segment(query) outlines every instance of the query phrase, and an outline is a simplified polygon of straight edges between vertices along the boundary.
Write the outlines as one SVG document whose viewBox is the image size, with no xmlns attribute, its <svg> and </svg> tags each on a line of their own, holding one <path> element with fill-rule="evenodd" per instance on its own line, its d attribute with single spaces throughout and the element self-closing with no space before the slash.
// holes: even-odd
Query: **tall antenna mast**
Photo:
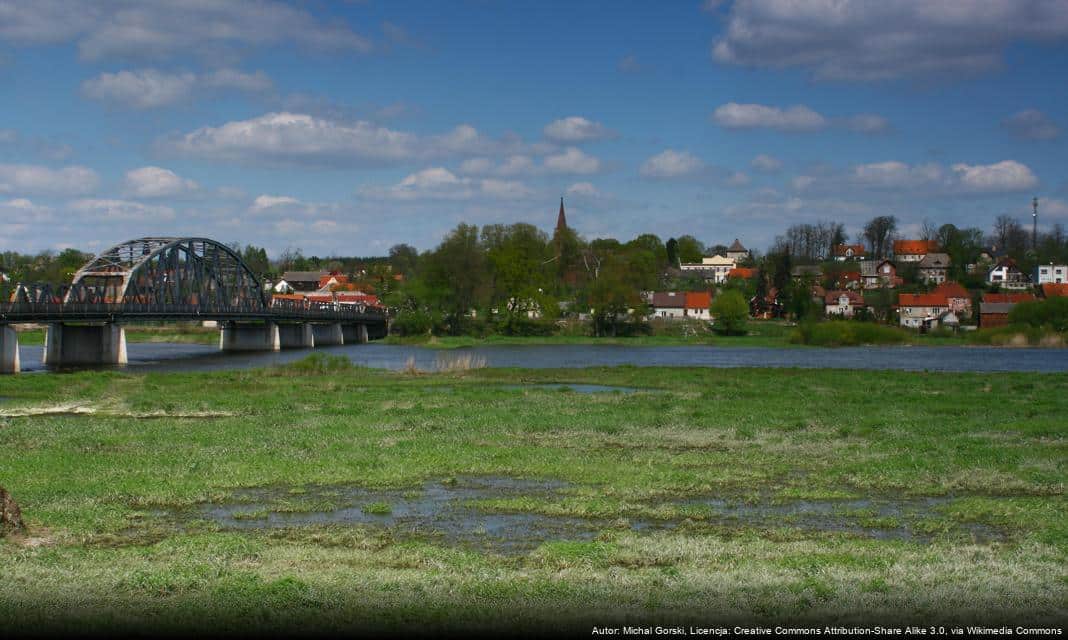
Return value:
<svg viewBox="0 0 1068 640">
<path fill-rule="evenodd" d="M 1033 204 L 1033 222 L 1032 245 L 1033 250 L 1037 251 L 1037 222 L 1038 200 L 1037 196 L 1033 198 L 1032 206 Z"/>
</svg>

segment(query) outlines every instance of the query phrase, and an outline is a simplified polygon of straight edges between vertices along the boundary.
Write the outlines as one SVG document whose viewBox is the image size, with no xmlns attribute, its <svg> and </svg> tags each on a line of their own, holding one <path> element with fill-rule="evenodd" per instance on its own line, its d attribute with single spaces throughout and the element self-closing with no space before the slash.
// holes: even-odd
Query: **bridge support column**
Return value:
<svg viewBox="0 0 1068 640">
<path fill-rule="evenodd" d="M 339 322 L 331 324 L 312 324 L 312 328 L 314 340 L 314 347 L 327 346 L 342 345 L 346 342 L 344 338 L 342 326 Z"/>
<path fill-rule="evenodd" d="M 234 322 L 223 323 L 220 335 L 220 349 L 224 351 L 277 351 L 280 347 L 279 326 L 272 322 L 267 322 L 260 324 L 246 324 Z"/>
<path fill-rule="evenodd" d="M 311 323 L 296 323 L 294 324 L 278 324 L 278 331 L 280 347 L 284 349 L 297 348 L 313 348 L 316 344 L 313 331 L 313 327 Z"/>
<path fill-rule="evenodd" d="M 68 325 L 61 323 L 52 323 L 47 327 L 42 363 L 55 367 L 82 365 L 122 365 L 127 364 L 127 351 L 125 331 L 123 327 L 113 322 L 99 325 Z"/>
<path fill-rule="evenodd" d="M 368 337 L 367 326 L 363 324 L 355 324 L 351 325 L 342 325 L 344 344 L 362 344 L 368 342 Z"/>
<path fill-rule="evenodd" d="M 9 325 L 0 325 L 0 374 L 7 373 L 20 373 L 19 347 L 17 333 L 13 326 Z"/>
</svg>

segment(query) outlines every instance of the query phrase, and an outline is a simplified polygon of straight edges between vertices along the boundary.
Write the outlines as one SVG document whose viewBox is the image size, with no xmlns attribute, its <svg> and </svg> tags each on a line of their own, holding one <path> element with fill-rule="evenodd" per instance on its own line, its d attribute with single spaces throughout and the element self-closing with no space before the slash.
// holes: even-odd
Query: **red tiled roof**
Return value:
<svg viewBox="0 0 1068 640">
<path fill-rule="evenodd" d="M 861 278 L 861 275 L 859 271 L 850 271 L 848 272 L 842 272 L 838 274 L 837 279 L 840 282 L 846 283 L 851 282 L 859 282 Z"/>
<path fill-rule="evenodd" d="M 848 297 L 850 305 L 863 305 L 864 301 L 863 298 L 859 292 L 848 290 L 839 290 L 837 291 L 830 291 L 825 294 L 825 303 L 829 305 L 837 305 L 840 297 L 844 295 Z"/>
<path fill-rule="evenodd" d="M 846 256 L 849 249 L 853 249 L 853 256 L 862 256 L 867 253 L 863 244 L 839 244 L 834 246 L 834 256 Z"/>
<path fill-rule="evenodd" d="M 752 268 L 745 268 L 737 267 L 730 270 L 727 275 L 727 278 L 735 278 L 750 279 L 756 276 L 756 269 Z"/>
<path fill-rule="evenodd" d="M 948 301 L 946 297 L 937 293 L 915 294 L 903 293 L 899 295 L 898 307 L 948 307 Z"/>
<path fill-rule="evenodd" d="M 1046 283 L 1042 285 L 1043 296 L 1047 298 L 1054 297 L 1068 297 L 1068 283 Z"/>
<path fill-rule="evenodd" d="M 938 285 L 932 292 L 946 297 L 947 298 L 970 298 L 969 292 L 961 285 L 954 281 L 947 281 Z"/>
<path fill-rule="evenodd" d="M 710 292 L 704 291 L 706 292 L 685 292 L 685 308 L 690 309 L 708 309 L 710 306 L 712 295 Z"/>
<path fill-rule="evenodd" d="M 1036 296 L 1032 293 L 1026 292 L 1018 292 L 1016 293 L 984 293 L 982 300 L 985 303 L 1016 303 L 1035 300 Z"/>
<path fill-rule="evenodd" d="M 902 255 L 925 255 L 931 252 L 936 252 L 939 248 L 937 242 L 933 241 L 915 240 L 894 240 L 893 251 L 895 256 Z"/>
</svg>

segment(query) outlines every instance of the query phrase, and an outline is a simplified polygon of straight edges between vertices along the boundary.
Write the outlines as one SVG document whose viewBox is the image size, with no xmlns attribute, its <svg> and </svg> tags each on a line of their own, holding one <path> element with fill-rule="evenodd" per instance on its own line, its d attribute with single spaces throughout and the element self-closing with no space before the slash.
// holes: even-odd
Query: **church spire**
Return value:
<svg viewBox="0 0 1068 640">
<path fill-rule="evenodd" d="M 560 200 L 560 205 L 556 227 L 556 231 L 559 231 L 567 229 L 566 219 L 563 198 L 562 196 Z"/>
</svg>

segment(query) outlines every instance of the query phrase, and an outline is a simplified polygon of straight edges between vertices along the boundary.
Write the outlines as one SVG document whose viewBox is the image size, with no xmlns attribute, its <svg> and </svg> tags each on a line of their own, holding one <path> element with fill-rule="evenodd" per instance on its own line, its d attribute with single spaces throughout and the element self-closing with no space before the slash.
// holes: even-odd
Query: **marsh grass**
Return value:
<svg viewBox="0 0 1068 640">
<path fill-rule="evenodd" d="M 938 373 L 770 369 L 593 368 L 562 371 L 462 368 L 415 377 L 317 361 L 291 369 L 135 375 L 104 371 L 0 379 L 5 410 L 66 404 L 109 408 L 96 414 L 0 417 L 0 481 L 19 502 L 34 545 L 0 540 L 0 606 L 26 628 L 81 631 L 175 627 L 187 632 L 228 630 L 327 631 L 379 625 L 395 629 L 512 626 L 589 631 L 592 620 L 707 622 L 711 618 L 868 622 L 881 619 L 975 623 L 1062 621 L 1068 600 L 1068 501 L 1064 500 L 1068 453 L 1068 374 Z M 511 557 L 449 545 L 429 532 L 415 539 L 368 527 L 313 526 L 235 533 L 200 521 L 174 526 L 153 513 L 229 499 L 243 487 L 282 487 L 278 502 L 314 506 L 316 500 L 284 488 L 349 484 L 398 490 L 479 474 L 571 482 L 557 497 L 514 495 L 478 505 L 487 512 L 556 513 L 608 521 L 592 540 L 550 540 L 532 553 Z M 740 502 L 942 496 L 946 503 L 913 523 L 934 541 L 872 540 L 842 532 L 804 530 L 789 518 L 760 525 L 710 521 L 708 508 L 677 501 L 716 495 Z M 503 393 L 501 385 L 566 383 L 663 389 L 665 394 Z M 626 523 L 637 514 L 681 519 L 671 531 L 631 532 Z M 1005 531 L 1002 542 L 976 542 L 966 534 L 971 523 Z M 862 513 L 873 524 L 892 525 L 876 513 Z"/>
</svg>

